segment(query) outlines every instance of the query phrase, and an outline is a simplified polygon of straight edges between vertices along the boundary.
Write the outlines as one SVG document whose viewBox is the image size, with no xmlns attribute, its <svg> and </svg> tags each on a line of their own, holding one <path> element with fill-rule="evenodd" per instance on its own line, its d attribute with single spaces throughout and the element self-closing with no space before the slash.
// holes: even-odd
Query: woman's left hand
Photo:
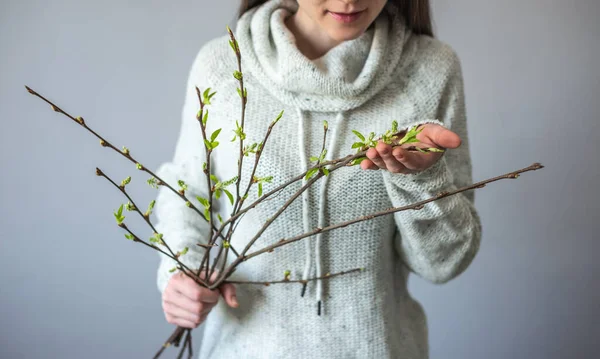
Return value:
<svg viewBox="0 0 600 359">
<path fill-rule="evenodd" d="M 424 153 L 416 151 L 409 151 L 405 148 L 412 146 L 423 148 L 427 148 L 434 147 L 442 149 L 453 149 L 461 146 L 461 139 L 457 134 L 438 124 L 426 124 L 418 128 L 423 130 L 416 136 L 420 143 L 412 143 L 406 144 L 392 148 L 393 147 L 380 141 L 377 146 L 368 150 L 366 154 L 368 158 L 361 162 L 361 168 L 375 170 L 384 169 L 394 173 L 401 173 L 406 174 L 420 172 L 430 167 L 440 159 L 443 153 L 434 152 Z"/>
</svg>

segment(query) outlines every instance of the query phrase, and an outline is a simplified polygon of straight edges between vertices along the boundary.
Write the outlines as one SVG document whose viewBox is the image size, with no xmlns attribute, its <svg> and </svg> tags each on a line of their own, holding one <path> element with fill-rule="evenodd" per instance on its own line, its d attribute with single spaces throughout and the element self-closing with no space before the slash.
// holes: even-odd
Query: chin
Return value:
<svg viewBox="0 0 600 359">
<path fill-rule="evenodd" d="M 365 31 L 362 29 L 346 29 L 342 30 L 335 30 L 329 31 L 329 37 L 338 42 L 347 41 L 353 40 L 361 36 Z"/>
</svg>

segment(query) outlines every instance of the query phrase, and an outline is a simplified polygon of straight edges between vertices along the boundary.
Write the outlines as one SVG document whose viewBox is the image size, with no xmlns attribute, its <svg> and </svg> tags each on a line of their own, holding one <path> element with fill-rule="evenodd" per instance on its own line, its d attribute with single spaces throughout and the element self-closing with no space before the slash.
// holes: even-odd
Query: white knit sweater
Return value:
<svg viewBox="0 0 600 359">
<path fill-rule="evenodd" d="M 304 232 L 392 207 L 409 204 L 471 183 L 471 168 L 460 63 L 453 49 L 433 38 L 411 34 L 389 4 L 365 35 L 339 45 L 320 58 L 311 62 L 298 51 L 293 36 L 282 21 L 298 8 L 295 0 L 273 0 L 244 14 L 235 29 L 243 57 L 242 66 L 249 99 L 246 116 L 247 143 L 261 141 L 269 124 L 282 109 L 285 117 L 275 127 L 262 156 L 257 177 L 274 175 L 273 184 L 266 184 L 266 191 L 303 172 L 311 156 L 321 153 L 324 119 L 329 122 L 330 131 L 326 145 L 328 160 L 354 153 L 351 147 L 356 138 L 351 131 L 384 133 L 395 119 L 404 128 L 427 122 L 443 124 L 462 137 L 462 147 L 447 152 L 433 167 L 414 175 L 395 174 L 385 171 L 363 171 L 358 166 L 341 169 L 315 183 L 303 197 L 293 203 L 258 240 L 254 248 L 258 249 Z M 280 280 L 287 269 L 294 280 L 363 267 L 367 270 L 325 281 L 310 282 L 303 298 L 300 284 L 280 284 L 269 286 L 237 285 L 240 307 L 232 310 L 221 301 L 208 317 L 199 358 L 428 358 L 427 323 L 421 306 L 407 293 L 407 279 L 410 271 L 434 283 L 443 283 L 464 272 L 479 248 L 481 229 L 472 191 L 432 202 L 419 211 L 406 211 L 360 223 L 304 240 L 256 257 L 241 264 L 230 279 L 254 281 Z M 199 108 L 194 86 L 218 91 L 209 109 L 208 132 L 221 128 L 220 145 L 212 155 L 212 170 L 220 180 L 236 176 L 239 144 L 230 142 L 241 109 L 233 72 L 238 66 L 226 36 L 210 41 L 200 50 L 190 73 L 179 140 L 173 160 L 160 167 L 158 174 L 174 185 L 179 178 L 187 182 L 189 197 L 206 196 L 206 184 L 202 169 L 205 151 L 196 115 Z M 182 261 L 196 268 L 204 251 L 194 243 L 207 241 L 208 225 L 171 192 L 161 187 L 156 203 L 157 229 L 174 249 L 191 248 Z M 245 215 L 231 241 L 235 247 L 242 249 L 267 219 L 302 185 L 297 183 Z M 171 276 L 172 261 L 161 255 L 157 285 L 162 292 Z M 247 182 L 255 159 L 244 159 L 242 188 Z M 224 197 L 217 208 L 223 219 L 228 217 L 232 207 Z M 254 188 L 246 204 L 252 203 L 258 194 Z M 317 302 L 321 301 L 323 313 L 317 315 Z"/>
</svg>

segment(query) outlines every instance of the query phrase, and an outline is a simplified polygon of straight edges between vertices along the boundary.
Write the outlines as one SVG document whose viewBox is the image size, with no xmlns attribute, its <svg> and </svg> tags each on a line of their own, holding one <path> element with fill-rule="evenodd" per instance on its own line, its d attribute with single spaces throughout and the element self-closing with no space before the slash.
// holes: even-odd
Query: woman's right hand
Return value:
<svg viewBox="0 0 600 359">
<path fill-rule="evenodd" d="M 230 307 L 235 308 L 239 306 L 236 296 L 236 287 L 232 284 L 223 284 L 216 290 L 210 290 L 201 286 L 182 272 L 179 272 L 171 277 L 162 295 L 162 305 L 167 322 L 179 326 L 192 329 L 197 327 L 202 324 L 211 310 L 218 302 L 221 295 Z M 215 278 L 217 274 L 216 271 L 212 277 Z"/>
</svg>

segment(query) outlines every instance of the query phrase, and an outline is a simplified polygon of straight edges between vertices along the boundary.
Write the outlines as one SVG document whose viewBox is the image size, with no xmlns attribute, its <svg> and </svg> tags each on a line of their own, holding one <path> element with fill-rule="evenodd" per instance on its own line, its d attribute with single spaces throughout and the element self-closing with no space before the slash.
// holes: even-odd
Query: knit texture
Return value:
<svg viewBox="0 0 600 359">
<path fill-rule="evenodd" d="M 359 166 L 340 169 L 311 187 L 304 197 L 295 201 L 269 228 L 253 246 L 257 250 L 319 226 L 338 223 L 395 206 L 405 205 L 472 183 L 471 167 L 460 62 L 452 49 L 438 40 L 411 33 L 389 4 L 370 29 L 357 39 L 338 45 L 322 57 L 311 62 L 298 51 L 293 37 L 283 20 L 297 10 L 296 0 L 272 0 L 246 13 L 238 22 L 236 33 L 242 54 L 242 68 L 248 93 L 246 120 L 247 143 L 262 141 L 267 127 L 282 109 L 286 112 L 274 129 L 262 155 L 257 177 L 274 176 L 273 183 L 265 186 L 266 191 L 303 172 L 309 157 L 321 152 L 324 120 L 329 121 L 328 159 L 352 154 L 353 131 L 384 133 L 395 119 L 403 129 L 422 123 L 440 123 L 458 134 L 462 140 L 461 148 L 448 151 L 435 165 L 420 173 L 409 175 L 360 170 Z M 364 267 L 365 271 L 309 284 L 304 298 L 300 296 L 301 284 L 280 284 L 268 286 L 237 285 L 239 308 L 233 310 L 220 301 L 207 318 L 199 358 L 428 358 L 427 326 L 424 311 L 406 290 L 410 272 L 435 283 L 445 283 L 465 271 L 479 249 L 481 226 L 474 204 L 473 191 L 432 202 L 419 211 L 406 211 L 360 223 L 296 242 L 242 263 L 230 279 L 252 281 L 281 280 L 286 269 L 290 270 L 292 279 Z M 162 165 L 157 172 L 165 180 L 175 185 L 180 178 L 188 184 L 188 198 L 206 197 L 207 185 L 202 169 L 205 151 L 196 115 L 199 108 L 194 86 L 218 91 L 209 108 L 208 134 L 222 127 L 219 146 L 212 155 L 211 167 L 216 176 L 223 180 L 236 176 L 239 142 L 230 142 L 241 108 L 233 72 L 238 66 L 226 36 L 208 42 L 199 52 L 193 64 L 187 86 L 180 133 L 172 161 Z M 156 204 L 157 228 L 174 250 L 191 249 L 182 262 L 197 269 L 204 251 L 195 243 L 208 241 L 209 225 L 166 188 L 160 188 Z M 236 248 L 243 248 L 259 229 L 302 185 L 298 182 L 244 215 L 231 241 Z M 162 293 L 172 275 L 173 261 L 162 255 L 156 283 Z M 247 184 L 255 159 L 246 156 L 242 170 L 242 189 Z M 214 207 L 223 218 L 229 217 L 232 207 L 226 199 Z M 323 313 L 318 317 L 316 299 L 322 298 Z M 254 187 L 246 203 L 252 203 L 258 196 Z"/>
</svg>

